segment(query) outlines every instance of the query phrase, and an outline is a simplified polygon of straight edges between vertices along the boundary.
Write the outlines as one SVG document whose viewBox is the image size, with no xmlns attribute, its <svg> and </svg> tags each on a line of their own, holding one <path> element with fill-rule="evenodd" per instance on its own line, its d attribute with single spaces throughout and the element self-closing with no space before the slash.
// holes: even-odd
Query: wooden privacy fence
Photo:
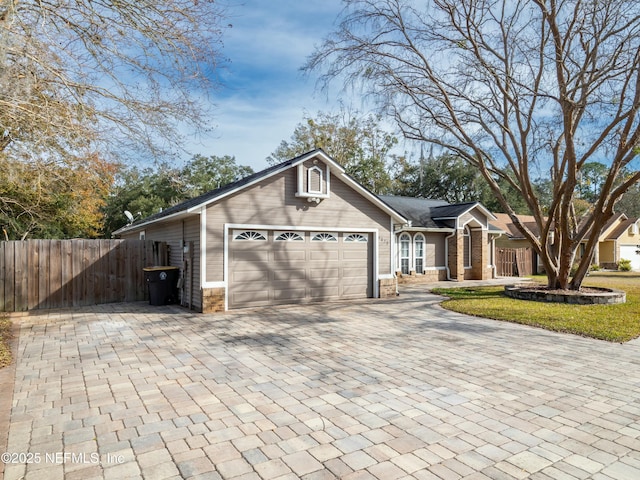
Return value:
<svg viewBox="0 0 640 480">
<path fill-rule="evenodd" d="M 114 302 L 143 301 L 148 293 L 142 268 L 154 265 L 166 265 L 168 259 L 166 243 L 143 240 L 29 240 L 0 242 L 0 310 L 6 312 L 100 304 Z"/>
<path fill-rule="evenodd" d="M 498 276 L 522 276 L 534 274 L 533 267 L 533 253 L 531 248 L 496 248 L 496 272 Z"/>
</svg>

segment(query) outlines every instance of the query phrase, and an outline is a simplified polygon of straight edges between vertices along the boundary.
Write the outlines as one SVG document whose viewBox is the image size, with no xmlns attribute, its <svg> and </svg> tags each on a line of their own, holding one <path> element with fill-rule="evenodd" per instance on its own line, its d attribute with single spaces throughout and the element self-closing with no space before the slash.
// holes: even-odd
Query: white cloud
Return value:
<svg viewBox="0 0 640 480">
<path fill-rule="evenodd" d="M 240 165 L 248 165 L 257 170 L 267 167 L 265 158 L 275 150 L 282 140 L 288 140 L 305 113 L 313 114 L 319 110 L 329 111 L 338 107 L 338 97 L 327 99 L 324 94 L 314 92 L 315 79 L 303 77 L 300 69 L 314 49 L 331 30 L 341 7 L 340 0 L 327 0 L 320 2 L 301 2 L 293 0 L 275 0 L 267 2 L 259 0 L 247 0 L 242 5 L 231 8 L 229 22 L 234 26 L 226 33 L 224 52 L 231 62 L 220 75 L 224 85 L 212 100 L 215 104 L 214 131 L 190 148 L 191 152 L 206 155 L 233 155 Z"/>
</svg>

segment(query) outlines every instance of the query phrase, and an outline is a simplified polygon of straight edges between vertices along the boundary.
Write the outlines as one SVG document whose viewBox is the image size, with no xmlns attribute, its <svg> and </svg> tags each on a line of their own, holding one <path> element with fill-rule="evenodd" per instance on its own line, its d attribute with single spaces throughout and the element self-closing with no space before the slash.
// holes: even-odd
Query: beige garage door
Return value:
<svg viewBox="0 0 640 480">
<path fill-rule="evenodd" d="M 233 230 L 230 235 L 229 250 L 229 308 L 237 308 L 268 305 L 299 303 L 345 299 L 372 297 L 372 251 L 370 234 L 357 232 L 339 233 L 326 231 L 304 232 L 269 230 Z"/>
</svg>

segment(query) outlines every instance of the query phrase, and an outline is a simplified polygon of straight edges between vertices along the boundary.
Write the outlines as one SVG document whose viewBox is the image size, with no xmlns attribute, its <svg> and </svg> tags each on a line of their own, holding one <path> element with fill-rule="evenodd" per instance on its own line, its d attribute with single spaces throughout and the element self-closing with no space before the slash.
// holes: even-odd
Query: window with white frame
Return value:
<svg viewBox="0 0 640 480">
<path fill-rule="evenodd" d="M 401 235 L 400 240 L 400 265 L 402 274 L 410 274 L 410 247 L 411 239 L 409 235 L 405 233 Z"/>
<path fill-rule="evenodd" d="M 314 166 L 309 168 L 307 173 L 308 177 L 308 193 L 322 193 L 322 188 L 323 172 L 318 166 Z"/>
<path fill-rule="evenodd" d="M 424 254 L 425 250 L 424 248 L 425 242 L 425 238 L 423 234 L 419 233 L 414 237 L 414 255 L 415 269 L 416 273 L 421 274 L 424 272 Z"/>
<path fill-rule="evenodd" d="M 246 230 L 242 231 L 234 231 L 234 240 L 241 241 L 265 241 L 267 240 L 265 232 L 252 230 Z"/>
<path fill-rule="evenodd" d="M 337 242 L 337 235 L 336 233 L 326 232 L 321 232 L 315 233 L 315 232 L 311 234 L 312 238 L 311 240 L 314 242 Z"/>
<path fill-rule="evenodd" d="M 299 233 L 295 232 L 283 232 L 276 236 L 276 237 L 274 241 L 304 241 L 304 239 Z"/>
<path fill-rule="evenodd" d="M 472 245 L 471 237 L 471 233 L 469 227 L 465 225 L 463 233 L 463 246 L 464 264 L 465 268 L 471 267 L 471 257 L 472 259 L 471 250 L 471 243 Z"/>
<path fill-rule="evenodd" d="M 349 234 L 344 237 L 344 242 L 359 242 L 366 243 L 367 241 L 367 237 L 363 235 L 358 233 L 353 233 L 355 234 Z"/>
</svg>

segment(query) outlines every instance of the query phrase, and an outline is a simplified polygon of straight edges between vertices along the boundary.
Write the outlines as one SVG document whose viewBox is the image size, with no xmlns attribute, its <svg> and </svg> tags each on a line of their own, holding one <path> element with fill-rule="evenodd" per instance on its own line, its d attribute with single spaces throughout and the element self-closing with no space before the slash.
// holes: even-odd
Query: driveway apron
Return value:
<svg viewBox="0 0 640 480">
<path fill-rule="evenodd" d="M 395 299 L 267 308 L 208 315 L 192 313 L 177 307 L 153 307 L 142 303 L 105 305 L 92 308 L 51 311 L 20 318 L 20 333 L 4 475 L 6 480 L 107 479 L 385 479 L 407 478 L 426 479 L 640 479 L 640 343 L 615 344 L 448 312 L 436 305 L 440 298 L 415 288 Z"/>
</svg>

